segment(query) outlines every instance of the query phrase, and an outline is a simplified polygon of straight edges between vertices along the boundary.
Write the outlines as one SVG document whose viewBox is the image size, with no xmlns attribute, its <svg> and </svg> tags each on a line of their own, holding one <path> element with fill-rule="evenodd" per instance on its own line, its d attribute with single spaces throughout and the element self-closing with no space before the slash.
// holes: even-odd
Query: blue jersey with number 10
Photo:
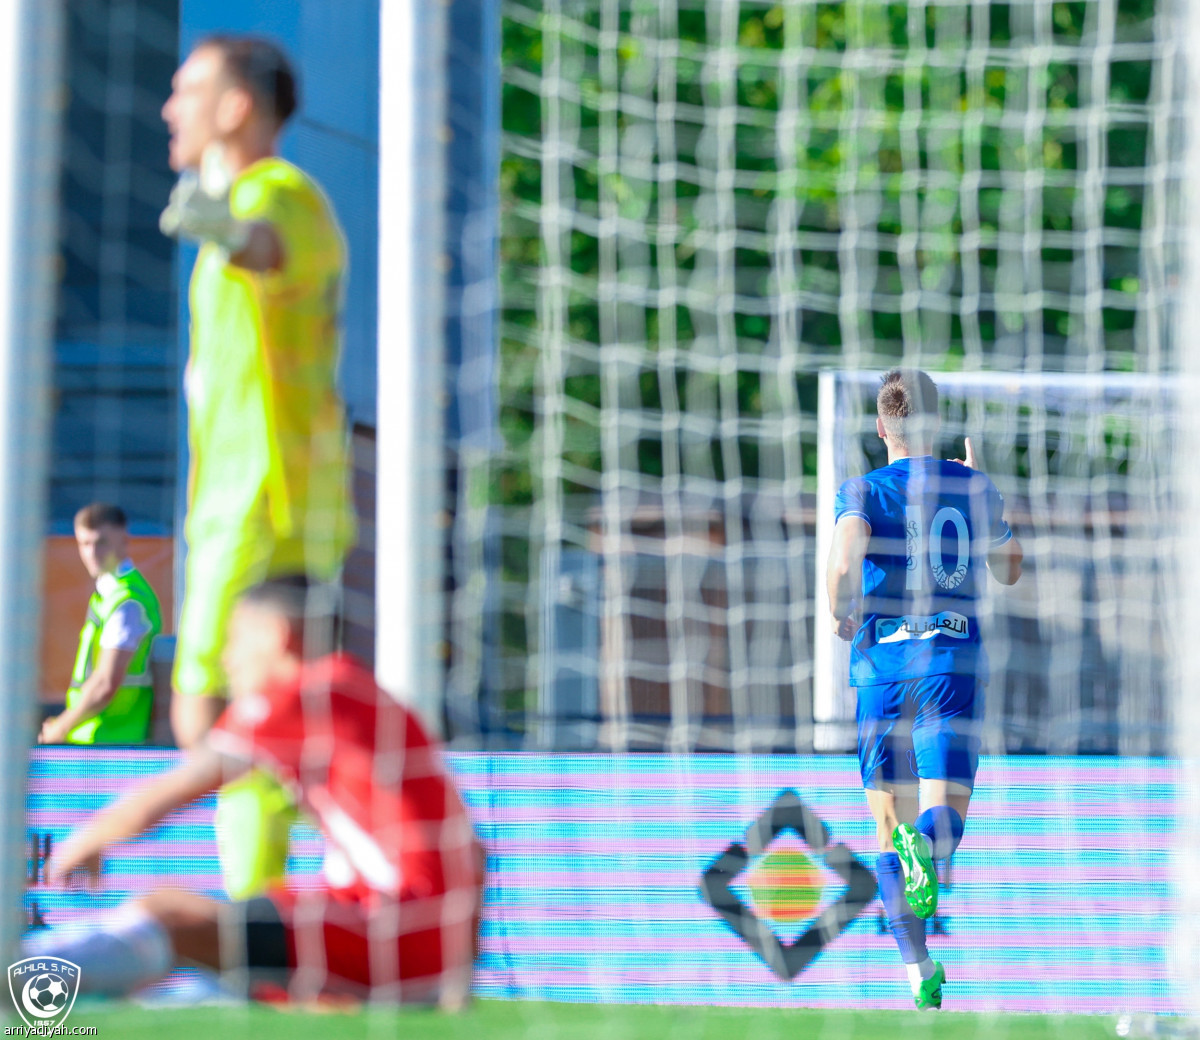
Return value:
<svg viewBox="0 0 1200 1040">
<path fill-rule="evenodd" d="M 987 664 L 978 629 L 976 605 L 986 579 L 986 554 L 1011 539 L 1000 494 L 988 476 L 957 463 L 925 456 L 903 459 L 842 484 L 836 499 L 836 518 L 859 517 L 871 527 L 871 536 L 862 570 L 861 623 L 851 646 L 850 683 L 854 686 L 867 686 L 943 674 L 973 675 L 986 682 Z"/>
</svg>

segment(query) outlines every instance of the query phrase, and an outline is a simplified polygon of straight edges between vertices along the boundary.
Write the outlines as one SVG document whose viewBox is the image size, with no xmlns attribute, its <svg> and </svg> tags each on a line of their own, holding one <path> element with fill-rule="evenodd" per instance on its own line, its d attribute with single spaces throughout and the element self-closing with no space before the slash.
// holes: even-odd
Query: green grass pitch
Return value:
<svg viewBox="0 0 1200 1040">
<path fill-rule="evenodd" d="M 488 1000 L 475 1002 L 467 1011 L 454 1015 L 422 1009 L 394 1012 L 312 1013 L 255 1006 L 146 1009 L 132 1005 L 80 1003 L 69 1018 L 68 1026 L 96 1026 L 98 1040 L 161 1040 L 164 1036 L 176 1040 L 305 1040 L 328 1037 L 343 1040 L 395 1037 L 407 1040 L 541 1040 L 592 1038 L 619 1040 L 924 1040 L 1111 1040 L 1115 1037 L 1115 1016 L 1058 1016 L 878 1011 L 838 1011 L 571 1004 Z"/>
</svg>

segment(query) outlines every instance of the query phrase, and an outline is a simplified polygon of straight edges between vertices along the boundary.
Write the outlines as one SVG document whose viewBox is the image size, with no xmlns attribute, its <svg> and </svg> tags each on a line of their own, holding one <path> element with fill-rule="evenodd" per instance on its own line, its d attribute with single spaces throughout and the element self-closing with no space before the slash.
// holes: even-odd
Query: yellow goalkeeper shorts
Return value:
<svg viewBox="0 0 1200 1040">
<path fill-rule="evenodd" d="M 314 565 L 314 553 L 300 538 L 276 539 L 263 508 L 238 524 L 218 525 L 211 523 L 196 531 L 189 524 L 184 595 L 179 621 L 172 679 L 173 690 L 182 695 L 225 696 L 226 680 L 221 658 L 232 613 L 241 592 L 273 575 L 303 571 L 322 581 L 335 578 L 342 555 L 321 546 L 323 559 Z"/>
<path fill-rule="evenodd" d="M 290 826 L 299 817 L 296 808 L 287 792 L 273 777 L 261 770 L 253 770 L 245 776 L 222 787 L 218 793 L 215 827 L 224 887 L 232 901 L 244 900 L 261 895 L 269 886 L 283 878 L 287 862 Z"/>
<path fill-rule="evenodd" d="M 318 546 L 306 545 L 302 538 L 276 539 L 264 506 L 237 522 L 196 524 L 189 516 L 184 598 L 179 622 L 172 682 L 176 695 L 225 697 L 226 679 L 221 659 L 234 606 L 242 592 L 272 575 L 303 572 L 321 580 L 335 579 L 347 546 L 333 539 Z M 254 897 L 283 876 L 288 852 L 288 833 L 297 813 L 286 791 L 269 775 L 257 770 L 220 790 L 217 801 L 216 825 L 222 874 L 227 892 L 233 900 Z"/>
</svg>

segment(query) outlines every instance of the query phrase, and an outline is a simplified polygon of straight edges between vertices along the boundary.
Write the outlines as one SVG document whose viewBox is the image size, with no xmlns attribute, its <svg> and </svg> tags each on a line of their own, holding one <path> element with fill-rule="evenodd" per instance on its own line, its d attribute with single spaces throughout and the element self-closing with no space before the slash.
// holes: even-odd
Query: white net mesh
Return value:
<svg viewBox="0 0 1200 1040">
<path fill-rule="evenodd" d="M 1200 988 L 1194 982 L 1200 975 L 1200 894 L 1193 882 L 1195 859 L 1200 848 L 1200 760 L 1195 752 L 1200 734 L 1200 702 L 1192 694 L 1192 678 L 1199 664 L 1196 643 L 1188 637 L 1197 619 L 1198 603 L 1191 587 L 1189 568 L 1184 563 L 1173 573 L 1174 606 L 1180 633 L 1171 653 L 1173 669 L 1170 675 L 1175 709 L 1173 750 L 1181 759 L 1180 809 L 1175 859 L 1176 907 L 1175 930 L 1175 968 L 1185 1008 L 1200 1017 Z M 1190 350 L 1183 352 L 1181 389 L 1174 476 L 1180 507 L 1176 535 L 1175 559 L 1185 562 L 1195 537 L 1198 486 L 1190 445 L 1194 443 L 1200 417 L 1191 405 L 1197 383 L 1197 354 Z M 1196 179 L 1190 176 L 1183 183 L 1184 214 L 1183 287 L 1176 326 L 1182 341 L 1194 326 L 1200 297 L 1195 290 L 1200 283 L 1200 259 L 1195 231 L 1200 215 L 1200 196 Z M 1176 9 L 1181 16 L 1177 22 L 1182 39 L 1190 43 L 1200 38 L 1200 8 L 1184 3 Z M 1200 154 L 1200 135 L 1193 126 L 1188 133 L 1184 169 L 1193 169 Z M 1183 68 L 1187 95 L 1192 97 L 1200 86 L 1200 64 L 1192 58 Z"/>
<path fill-rule="evenodd" d="M 616 856 L 612 878 L 577 888 L 572 910 L 536 897 L 538 881 L 508 871 L 483 947 L 518 993 L 595 999 L 904 1006 L 907 999 L 856 922 L 789 986 L 767 981 L 712 933 L 682 891 L 699 866 L 712 906 L 730 926 L 750 906 L 761 922 L 737 933 L 794 942 L 754 875 L 783 866 L 754 846 L 788 786 L 871 864 L 875 838 L 850 759 L 807 754 L 853 747 L 844 667 L 827 652 L 821 533 L 839 480 L 882 463 L 871 403 L 877 373 L 901 363 L 928 369 L 944 384 L 945 456 L 960 454 L 962 433 L 976 438 L 1031 562 L 1027 576 L 990 602 L 985 621 L 998 674 L 988 699 L 982 784 L 937 947 L 955 956 L 961 1008 L 1086 1011 L 1179 1009 L 1180 993 L 1128 943 L 1166 951 L 1176 908 L 1166 866 L 1175 838 L 1177 768 L 1160 756 L 1170 751 L 1171 557 L 1163 552 L 1175 516 L 1172 306 L 1178 257 L 1181 36 L 1169 5 L 1129 0 L 874 3 L 507 0 L 504 30 L 499 446 L 466 458 L 455 528 L 450 717 L 460 741 L 529 750 L 774 752 L 773 757 L 570 757 L 523 767 L 517 756 L 489 783 L 489 821 L 521 818 L 544 828 L 545 855 Z M 576 797 L 606 833 L 565 837 L 553 823 Z M 604 955 L 572 963 L 558 929 L 605 936 Z M 653 993 L 632 950 L 654 950 L 663 966 Z M 1137 877 L 1157 894 L 1136 908 L 1122 894 Z M 633 895 L 653 877 L 664 885 L 651 910 Z M 532 770 L 554 769 L 539 802 Z M 762 964 L 792 962 L 766 941 Z M 546 957 L 536 971 L 518 936 Z"/>
<path fill-rule="evenodd" d="M 1135 532 L 1083 530 L 1092 509 L 1125 511 L 1126 482 L 1156 480 L 1154 439 L 1094 414 L 1086 393 L 1064 406 L 1038 388 L 1037 374 L 1170 373 L 1168 272 L 1174 270 L 1172 129 L 1178 121 L 1176 43 L 1165 11 L 1152 3 L 838 3 L 506 3 L 500 422 L 505 447 L 478 463 L 461 501 L 457 584 L 454 691 L 485 690 L 485 727 L 537 743 L 682 748 L 810 748 L 814 653 L 815 491 L 824 474 L 818 454 L 818 370 L 880 370 L 900 362 L 930 369 L 1022 373 L 1028 399 L 989 408 L 977 399 L 959 419 L 1014 476 L 1007 490 L 1033 512 L 1036 555 L 1052 522 L 1113 568 L 1147 550 Z M 1046 747 L 1087 748 L 1086 695 L 1061 695 L 1048 708 L 1062 723 Z M 1109 617 L 1123 592 L 1105 581 L 1079 593 L 1095 617 Z M 1062 648 L 1051 670 L 1075 669 L 1079 651 Z M 1074 495 L 1089 498 L 1069 515 L 1059 504 Z M 1127 507 L 1141 512 L 1140 484 Z"/>
</svg>

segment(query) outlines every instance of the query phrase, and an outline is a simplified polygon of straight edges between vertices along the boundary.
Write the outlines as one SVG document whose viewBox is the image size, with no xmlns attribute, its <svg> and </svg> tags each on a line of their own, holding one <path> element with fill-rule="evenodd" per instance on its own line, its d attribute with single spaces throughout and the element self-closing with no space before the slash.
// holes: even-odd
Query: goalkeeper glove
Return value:
<svg viewBox="0 0 1200 1040">
<path fill-rule="evenodd" d="M 246 248 L 250 235 L 250 225 L 233 217 L 230 210 L 230 192 L 232 181 L 218 146 L 210 146 L 204 153 L 200 171 L 188 170 L 182 174 L 170 195 L 168 205 L 160 216 L 159 225 L 163 234 L 176 239 L 186 238 L 200 242 L 213 241 L 229 255 L 234 255 Z"/>
</svg>

